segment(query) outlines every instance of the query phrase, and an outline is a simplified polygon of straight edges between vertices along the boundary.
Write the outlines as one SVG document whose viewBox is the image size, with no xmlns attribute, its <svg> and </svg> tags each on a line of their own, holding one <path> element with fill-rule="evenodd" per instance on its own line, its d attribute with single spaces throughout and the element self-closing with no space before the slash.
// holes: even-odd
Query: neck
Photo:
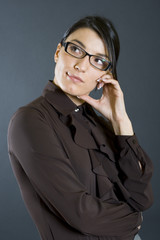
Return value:
<svg viewBox="0 0 160 240">
<path fill-rule="evenodd" d="M 84 100 L 80 99 L 76 96 L 71 95 L 65 92 L 61 89 L 69 98 L 75 105 L 79 106 L 85 102 Z M 55 82 L 53 79 L 53 84 L 54 84 L 58 87 L 59 87 Z"/>
<path fill-rule="evenodd" d="M 76 97 L 76 96 L 71 95 L 67 93 L 65 93 L 70 99 L 72 102 L 78 106 L 84 103 L 85 101 Z"/>
</svg>

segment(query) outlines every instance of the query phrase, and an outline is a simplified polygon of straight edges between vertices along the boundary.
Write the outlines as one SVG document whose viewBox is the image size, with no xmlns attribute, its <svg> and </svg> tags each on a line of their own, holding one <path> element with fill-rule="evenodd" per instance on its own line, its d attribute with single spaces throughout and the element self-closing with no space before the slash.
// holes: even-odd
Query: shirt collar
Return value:
<svg viewBox="0 0 160 240">
<path fill-rule="evenodd" d="M 77 144 L 85 148 L 90 149 L 97 149 L 97 144 L 100 148 L 101 151 L 108 154 L 110 157 L 110 159 L 114 159 L 113 153 L 110 149 L 105 143 L 108 142 L 106 133 L 102 129 L 101 134 L 99 128 L 95 127 L 98 125 L 102 125 L 98 122 L 100 121 L 93 109 L 88 103 L 85 103 L 77 107 L 63 91 L 50 80 L 49 81 L 43 91 L 42 95 L 61 115 L 64 119 L 67 119 L 69 114 L 71 118 L 71 120 L 70 125 L 74 126 L 76 130 L 74 134 L 74 139 L 76 143 Z M 92 136 L 94 137 L 95 141 L 96 142 L 94 142 L 90 134 L 82 125 L 77 119 L 79 114 L 83 114 L 81 113 L 84 112 L 86 117 L 90 119 L 93 124 L 94 125 L 90 125 L 92 130 Z M 81 111 L 75 111 L 78 107 Z M 106 128 L 105 126 L 104 129 Z"/>
<path fill-rule="evenodd" d="M 57 111 L 66 116 L 77 109 L 77 105 L 73 103 L 65 93 L 57 86 L 52 82 L 54 81 L 49 80 L 43 91 L 42 95 Z"/>
<path fill-rule="evenodd" d="M 83 105 L 78 106 L 70 100 L 70 99 L 58 86 L 54 84 L 52 80 L 49 80 L 43 91 L 42 95 L 55 109 L 63 115 L 66 116 L 72 113 L 77 112 L 79 112 L 76 110 L 83 110 L 80 112 L 83 112 L 84 110 L 85 113 L 96 126 L 95 116 L 95 113 L 91 106 L 89 104 L 85 103 L 81 104 Z"/>
</svg>

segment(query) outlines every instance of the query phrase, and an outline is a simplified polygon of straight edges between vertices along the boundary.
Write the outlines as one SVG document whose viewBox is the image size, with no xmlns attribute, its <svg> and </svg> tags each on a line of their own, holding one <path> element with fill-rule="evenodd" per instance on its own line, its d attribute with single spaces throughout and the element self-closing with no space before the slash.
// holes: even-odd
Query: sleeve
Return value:
<svg viewBox="0 0 160 240">
<path fill-rule="evenodd" d="M 8 133 L 9 154 L 16 157 L 21 165 L 24 171 L 35 190 L 42 200 L 45 199 L 45 205 L 47 203 L 55 209 L 66 222 L 74 228 L 85 234 L 116 236 L 122 236 L 138 232 L 137 228 L 141 223 L 140 215 L 127 204 L 122 202 L 111 204 L 94 197 L 88 193 L 83 185 L 79 180 L 76 173 L 73 168 L 70 161 L 64 152 L 61 144 L 57 138 L 55 133 L 41 113 L 37 110 L 29 108 L 24 110 L 20 110 L 15 114 L 10 122 Z M 121 162 L 125 160 L 122 158 Z"/>
<path fill-rule="evenodd" d="M 150 182 L 153 170 L 153 166 L 151 161 L 147 154 L 145 152 L 141 147 L 138 142 L 136 135 L 132 135 L 134 136 L 116 136 L 116 140 L 119 152 L 119 156 L 118 163 L 120 169 L 123 174 L 121 178 L 123 185 L 130 195 L 130 197 L 127 201 L 135 210 L 139 211 L 143 211 L 150 207 L 152 205 L 153 201 L 153 196 L 152 192 L 151 183 Z"/>
</svg>

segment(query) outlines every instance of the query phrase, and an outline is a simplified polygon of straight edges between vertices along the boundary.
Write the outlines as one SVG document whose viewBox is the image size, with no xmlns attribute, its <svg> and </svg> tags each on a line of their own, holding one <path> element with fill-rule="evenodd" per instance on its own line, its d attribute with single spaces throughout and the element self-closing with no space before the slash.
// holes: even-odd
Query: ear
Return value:
<svg viewBox="0 0 160 240">
<path fill-rule="evenodd" d="M 57 46 L 57 47 L 54 57 L 55 63 L 57 63 L 59 56 L 60 51 L 62 46 L 61 47 L 61 43 L 60 42 Z"/>
</svg>

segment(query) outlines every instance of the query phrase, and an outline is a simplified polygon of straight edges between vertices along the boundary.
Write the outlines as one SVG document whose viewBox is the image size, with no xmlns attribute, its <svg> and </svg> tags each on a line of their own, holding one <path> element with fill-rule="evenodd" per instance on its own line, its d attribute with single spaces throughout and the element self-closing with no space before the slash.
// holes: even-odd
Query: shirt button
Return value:
<svg viewBox="0 0 160 240">
<path fill-rule="evenodd" d="M 77 108 L 73 111 L 78 112 L 79 110 L 79 108 Z"/>
</svg>

